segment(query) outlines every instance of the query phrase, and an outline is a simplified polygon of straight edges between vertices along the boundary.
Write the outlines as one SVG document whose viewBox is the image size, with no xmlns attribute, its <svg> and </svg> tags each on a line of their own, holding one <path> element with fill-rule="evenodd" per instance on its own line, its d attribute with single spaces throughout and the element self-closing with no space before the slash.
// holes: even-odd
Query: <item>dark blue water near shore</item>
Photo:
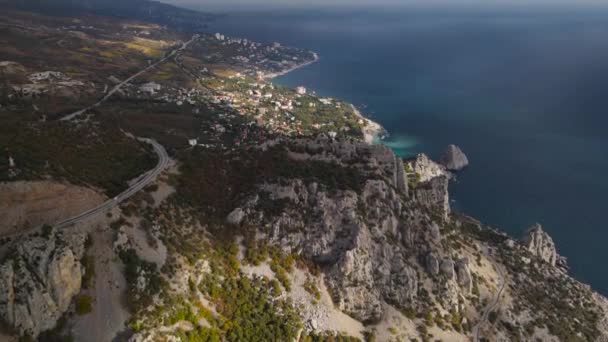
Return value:
<svg viewBox="0 0 608 342">
<path fill-rule="evenodd" d="M 448 143 L 459 144 L 468 155 L 472 164 L 452 187 L 453 207 L 518 237 L 530 225 L 537 221 L 543 224 L 556 241 L 560 253 L 568 257 L 574 275 L 603 293 L 608 295 L 608 272 L 603 272 L 608 258 L 608 225 L 606 221 L 608 180 L 608 12 L 579 10 L 575 11 L 427 11 L 400 9 L 393 11 L 310 11 L 229 15 L 210 28 L 227 34 L 309 48 L 320 53 L 320 62 L 280 78 L 276 82 L 293 86 L 303 85 L 324 95 L 343 98 L 354 103 L 388 129 L 392 137 L 387 143 L 403 156 L 425 151 L 435 158 Z"/>
</svg>

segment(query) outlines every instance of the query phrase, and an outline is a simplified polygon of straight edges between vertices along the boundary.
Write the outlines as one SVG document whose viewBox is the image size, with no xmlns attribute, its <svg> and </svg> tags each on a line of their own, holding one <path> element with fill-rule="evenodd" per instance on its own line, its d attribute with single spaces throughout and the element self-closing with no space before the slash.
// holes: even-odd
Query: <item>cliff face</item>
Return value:
<svg viewBox="0 0 608 342">
<path fill-rule="evenodd" d="M 415 308 L 420 304 L 419 291 L 421 264 L 416 260 L 426 255 L 431 275 L 448 279 L 442 294 L 452 305 L 458 305 L 458 288 L 470 293 L 472 280 L 468 267 L 468 260 L 463 258 L 454 263 L 449 257 L 441 258 L 444 253 L 430 251 L 440 244 L 442 238 L 440 226 L 444 225 L 450 210 L 447 191 L 447 176 L 441 167 L 429 161 L 426 156 L 419 156 L 422 162 L 414 164 L 414 168 L 424 173 L 414 190 L 406 187 L 403 162 L 384 147 L 326 141 L 315 144 L 316 155 L 306 155 L 307 159 L 321 159 L 343 162 L 354 159 L 367 167 L 374 179 L 368 179 L 360 191 L 328 191 L 318 183 L 305 184 L 300 180 L 284 180 L 279 183 L 262 185 L 259 189 L 273 201 L 286 201 L 290 209 L 275 217 L 263 216 L 261 200 L 257 195 L 247 200 L 245 206 L 237 208 L 227 217 L 228 221 L 234 224 L 236 220 L 269 227 L 261 232 L 263 239 L 280 245 L 284 250 L 298 252 L 322 266 L 336 305 L 342 310 L 362 322 L 379 322 L 384 315 L 387 303 L 403 310 Z M 302 154 L 291 156 L 303 160 Z M 401 165 L 393 168 L 395 162 Z"/>
<path fill-rule="evenodd" d="M 372 175 L 359 191 L 330 191 L 317 183 L 306 183 L 298 179 L 283 179 L 279 182 L 261 184 L 258 191 L 265 196 L 254 195 L 246 200 L 227 217 L 231 225 L 243 223 L 259 227 L 257 238 L 279 246 L 286 251 L 299 254 L 320 266 L 336 306 L 345 313 L 371 326 L 386 319 L 390 307 L 406 312 L 425 313 L 453 320 L 453 328 L 438 326 L 442 331 L 452 329 L 463 338 L 476 329 L 484 336 L 500 340 L 519 338 L 552 338 L 565 339 L 581 332 L 598 339 L 605 331 L 594 330 L 598 323 L 594 320 L 579 318 L 566 324 L 559 316 L 560 301 L 578 310 L 587 310 L 585 315 L 606 315 L 598 305 L 590 305 L 592 292 L 578 285 L 555 266 L 558 259 L 552 239 L 536 225 L 521 244 L 471 219 L 450 213 L 448 189 L 449 175 L 444 168 L 423 155 L 408 163 L 410 185 L 406 190 L 393 179 L 399 168 L 391 168 L 392 152 L 376 147 L 364 149 L 350 143 L 315 142 L 315 153 L 293 153 L 291 158 L 332 161 L 347 164 L 345 160 L 356 160 Z M 522 306 L 531 290 L 541 288 L 553 294 L 547 300 Z M 493 310 L 504 325 L 500 326 L 485 324 L 484 310 L 490 310 L 488 303 L 496 303 Z M 268 201 L 283 203 L 281 213 L 270 214 L 263 210 Z M 508 326 L 537 326 L 537 330 L 509 331 Z M 540 262 L 532 261 L 536 256 Z"/>
<path fill-rule="evenodd" d="M 41 332 L 53 328 L 58 320 L 68 308 L 72 299 L 80 290 L 83 271 L 80 261 L 84 252 L 85 234 L 71 232 L 67 234 L 53 231 L 44 236 L 27 236 L 14 243 L 9 252 L 0 265 L 0 317 L 22 335 L 27 334 L 35 337 Z"/>
</svg>

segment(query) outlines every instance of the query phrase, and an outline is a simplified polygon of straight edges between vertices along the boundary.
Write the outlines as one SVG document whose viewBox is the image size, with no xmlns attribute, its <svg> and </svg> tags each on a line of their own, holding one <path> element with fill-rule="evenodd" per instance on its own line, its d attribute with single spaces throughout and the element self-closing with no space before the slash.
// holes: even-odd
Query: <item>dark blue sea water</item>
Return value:
<svg viewBox="0 0 608 342">
<path fill-rule="evenodd" d="M 452 187 L 453 206 L 458 210 L 476 217 L 517 237 L 531 224 L 540 221 L 555 239 L 560 253 L 568 257 L 574 275 L 608 295 L 608 272 L 604 272 L 608 254 L 608 198 L 608 11 L 594 10 L 418 10 L 403 8 L 378 11 L 287 11 L 259 13 L 234 13 L 213 25 L 210 29 L 263 41 L 275 41 L 318 51 L 321 61 L 275 81 L 290 86 L 303 85 L 323 95 L 343 98 L 356 104 L 387 128 L 392 137 L 387 143 L 403 156 L 425 151 L 436 158 L 449 142 L 457 144 L 467 153 L 472 164 Z"/>
</svg>

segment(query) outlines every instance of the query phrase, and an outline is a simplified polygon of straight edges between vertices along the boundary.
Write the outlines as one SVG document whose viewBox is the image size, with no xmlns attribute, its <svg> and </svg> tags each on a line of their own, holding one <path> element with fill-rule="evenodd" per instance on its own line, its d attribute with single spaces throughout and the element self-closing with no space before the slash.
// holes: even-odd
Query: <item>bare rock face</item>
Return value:
<svg viewBox="0 0 608 342">
<path fill-rule="evenodd" d="M 427 207 L 440 209 L 442 215 L 444 220 L 447 220 L 451 210 L 449 202 L 449 191 L 448 193 L 449 179 L 445 176 L 439 176 L 419 184 L 413 191 L 416 201 L 420 204 Z"/>
<path fill-rule="evenodd" d="M 273 200 L 288 200 L 300 209 L 270 219 L 268 237 L 270 242 L 280 244 L 285 251 L 299 251 L 323 267 L 327 284 L 335 304 L 340 310 L 363 322 L 377 322 L 383 315 L 383 303 L 387 302 L 402 308 L 411 307 L 416 300 L 418 279 L 415 270 L 408 264 L 406 252 L 405 241 L 414 242 L 415 234 L 411 228 L 402 224 L 404 211 L 396 188 L 381 180 L 368 180 L 360 194 L 350 191 L 341 191 L 331 194 L 324 191 L 315 183 L 304 185 L 300 179 L 281 184 L 265 184 L 261 186 Z M 260 212 L 254 207 L 243 207 L 245 212 L 252 214 L 246 217 L 254 223 Z M 387 236 L 394 237 L 389 242 Z"/>
<path fill-rule="evenodd" d="M 470 293 L 472 286 L 472 278 L 469 266 L 469 262 L 468 258 L 464 258 L 457 261 L 455 265 L 456 276 L 458 284 L 468 293 Z"/>
<path fill-rule="evenodd" d="M 434 276 L 438 275 L 440 270 L 439 261 L 437 257 L 433 252 L 429 252 L 425 257 L 425 267 L 427 271 L 431 276 Z"/>
<path fill-rule="evenodd" d="M 554 267 L 558 259 L 558 256 L 555 245 L 551 237 L 543 230 L 541 225 L 537 223 L 528 229 L 524 237 L 523 241 L 525 248 L 529 250 L 533 254 L 540 258 Z"/>
<path fill-rule="evenodd" d="M 226 220 L 228 224 L 233 225 L 240 225 L 243 220 L 245 216 L 245 212 L 240 208 L 236 208 L 228 215 Z"/>
<path fill-rule="evenodd" d="M 423 154 L 418 154 L 415 160 L 411 162 L 411 166 L 414 172 L 418 177 L 419 182 L 427 182 L 434 178 L 439 177 L 447 176 L 447 173 L 444 167 L 430 159 L 427 155 Z"/>
<path fill-rule="evenodd" d="M 28 334 L 35 337 L 41 332 L 53 328 L 58 320 L 68 308 L 72 299 L 80 290 L 83 271 L 80 261 L 84 253 L 85 234 L 76 232 L 65 235 L 61 232 L 52 231 L 48 236 L 28 236 L 15 243 L 12 250 L 0 265 L 0 318 L 22 334 Z"/>
<path fill-rule="evenodd" d="M 407 176 L 405 172 L 403 160 L 397 156 L 395 156 L 395 164 L 394 179 L 394 183 L 399 192 L 407 195 L 409 193 L 409 189 L 408 185 Z"/>
<path fill-rule="evenodd" d="M 467 157 L 458 146 L 451 144 L 444 153 L 441 159 L 441 163 L 447 170 L 454 171 L 459 171 L 463 169 L 470 164 Z"/>
<path fill-rule="evenodd" d="M 453 260 L 449 259 L 445 259 L 441 261 L 440 265 L 440 269 L 441 273 L 445 275 L 448 279 L 453 279 L 455 275 L 455 266 Z"/>
<path fill-rule="evenodd" d="M 415 200 L 420 204 L 427 207 L 440 209 L 440 213 L 446 221 L 451 211 L 449 203 L 449 195 L 448 188 L 450 175 L 443 166 L 433 161 L 424 154 L 420 154 L 413 160 L 409 161 L 409 166 L 414 173 L 418 184 L 411 192 Z"/>
<path fill-rule="evenodd" d="M 287 145 L 289 158 L 299 161 L 311 160 L 347 166 L 359 165 L 368 177 L 358 190 L 331 190 L 316 182 L 307 183 L 301 179 L 287 179 L 258 185 L 259 190 L 267 195 L 255 201 L 253 195 L 238 206 L 245 215 L 238 218 L 260 228 L 258 236 L 290 253 L 299 253 L 316 263 L 323 271 L 326 283 L 336 307 L 361 322 L 377 322 L 383 317 L 386 303 L 403 310 L 420 305 L 418 296 L 419 276 L 415 269 L 416 256 L 428 250 L 427 245 L 441 242 L 440 218 L 429 213 L 449 213 L 447 190 L 448 180 L 446 171 L 439 165 L 423 157 L 425 163 L 420 170 L 428 170 L 423 182 L 408 190 L 404 162 L 385 146 L 362 144 L 355 142 L 329 140 L 320 137 L 315 140 L 290 140 Z M 264 210 L 264 201 L 281 201 L 284 209 L 279 213 L 267 214 Z M 431 272 L 439 272 L 439 259 L 435 259 Z M 452 279 L 454 267 L 452 262 Z"/>
</svg>

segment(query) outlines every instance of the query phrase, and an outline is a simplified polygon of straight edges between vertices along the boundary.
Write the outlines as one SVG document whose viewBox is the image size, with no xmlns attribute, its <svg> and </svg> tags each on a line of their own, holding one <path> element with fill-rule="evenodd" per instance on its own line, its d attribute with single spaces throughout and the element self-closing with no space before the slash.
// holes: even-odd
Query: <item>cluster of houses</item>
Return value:
<svg viewBox="0 0 608 342">
<path fill-rule="evenodd" d="M 210 38 L 224 46 L 229 46 L 236 49 L 233 55 L 231 51 L 230 61 L 238 66 L 249 70 L 250 76 L 258 72 L 273 74 L 296 67 L 300 64 L 315 60 L 316 56 L 314 53 L 307 50 L 285 47 L 276 42 L 266 45 L 248 40 L 248 39 L 228 37 L 220 33 L 216 33 Z"/>
<path fill-rule="evenodd" d="M 86 86 L 84 83 L 78 80 L 74 80 L 61 72 L 53 71 L 45 71 L 28 75 L 27 79 L 31 82 L 30 83 L 20 84 L 15 84 L 11 85 L 12 92 L 8 95 L 10 99 L 15 97 L 18 98 L 26 98 L 30 99 L 39 97 L 46 94 L 57 95 L 65 95 L 75 93 L 72 91 L 81 88 L 76 92 L 78 93 Z"/>
<path fill-rule="evenodd" d="M 166 85 L 164 86 L 155 82 L 149 82 L 135 87 L 129 87 L 129 95 L 138 98 L 152 98 L 168 103 L 173 103 L 180 107 L 185 104 L 196 105 L 204 94 L 199 90 L 194 88 L 189 89 L 172 87 Z"/>
</svg>

